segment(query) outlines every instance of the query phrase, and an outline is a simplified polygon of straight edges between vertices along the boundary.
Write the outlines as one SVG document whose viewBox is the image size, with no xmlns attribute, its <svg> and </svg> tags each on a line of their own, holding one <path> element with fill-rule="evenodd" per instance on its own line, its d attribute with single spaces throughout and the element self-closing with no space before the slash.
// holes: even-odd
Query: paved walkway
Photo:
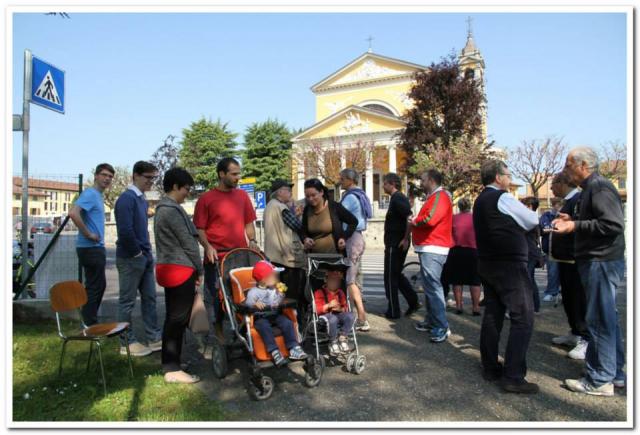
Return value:
<svg viewBox="0 0 640 435">
<path fill-rule="evenodd" d="M 549 344 L 551 337 L 567 333 L 566 319 L 561 305 L 554 307 L 552 303 L 542 303 L 542 313 L 536 316 L 534 332 L 528 354 L 529 380 L 540 384 L 541 392 L 533 396 L 505 395 L 496 385 L 482 381 L 478 346 L 481 317 L 470 316 L 470 302 L 465 289 L 466 309 L 465 315 L 447 314 L 453 334 L 448 342 L 437 344 L 430 343 L 427 336 L 413 328 L 414 321 L 420 320 L 424 314 L 423 309 L 409 318 L 391 321 L 374 314 L 370 314 L 371 332 L 358 334 L 361 351 L 367 358 L 367 367 L 362 375 L 354 375 L 343 371 L 341 367 L 327 367 L 320 387 L 311 390 L 304 386 L 302 367 L 298 365 L 290 368 L 266 370 L 276 380 L 276 388 L 271 399 L 265 402 L 251 402 L 246 392 L 246 362 L 242 360 L 232 361 L 229 375 L 223 380 L 216 379 L 211 370 L 210 352 L 201 353 L 193 342 L 190 347 L 191 370 L 201 376 L 203 381 L 197 385 L 213 400 L 221 402 L 232 418 L 238 420 L 275 421 L 585 421 L 624 421 L 626 417 L 626 389 L 616 391 L 616 397 L 602 398 L 585 396 L 570 392 L 562 386 L 562 379 L 579 376 L 583 363 L 566 358 L 566 349 Z M 381 252 L 369 254 L 365 262 L 365 278 L 367 309 L 372 313 L 384 311 L 386 304 L 381 283 Z M 620 289 L 619 303 L 623 332 L 626 336 L 626 306 L 625 289 Z M 536 277 L 542 291 L 546 284 L 544 273 L 539 270 Z M 506 320 L 502 343 L 504 347 L 509 324 Z"/>
</svg>

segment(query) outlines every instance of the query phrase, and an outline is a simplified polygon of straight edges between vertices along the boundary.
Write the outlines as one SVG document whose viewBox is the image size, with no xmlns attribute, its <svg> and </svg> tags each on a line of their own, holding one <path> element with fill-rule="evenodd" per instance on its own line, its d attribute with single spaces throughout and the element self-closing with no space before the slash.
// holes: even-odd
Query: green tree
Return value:
<svg viewBox="0 0 640 435">
<path fill-rule="evenodd" d="M 261 123 L 253 123 L 245 131 L 245 148 L 243 152 L 243 176 L 250 177 L 256 177 L 256 190 L 268 190 L 273 180 L 277 178 L 289 180 L 291 176 L 291 132 L 284 123 L 269 119 Z"/>
<path fill-rule="evenodd" d="M 189 171 L 192 175 L 196 184 L 205 189 L 217 184 L 216 164 L 220 159 L 235 156 L 237 144 L 236 140 L 237 134 L 232 132 L 228 127 L 228 123 L 223 123 L 219 120 L 214 122 L 204 117 L 197 121 L 192 122 L 190 126 L 182 130 L 182 146 L 179 152 L 180 165 Z"/>
</svg>

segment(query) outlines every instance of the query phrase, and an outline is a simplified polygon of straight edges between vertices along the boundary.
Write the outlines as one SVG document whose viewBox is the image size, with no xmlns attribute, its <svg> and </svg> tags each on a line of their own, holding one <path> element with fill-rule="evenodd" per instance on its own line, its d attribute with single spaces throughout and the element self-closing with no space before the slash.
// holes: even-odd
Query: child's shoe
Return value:
<svg viewBox="0 0 640 435">
<path fill-rule="evenodd" d="M 340 336 L 339 339 L 339 348 L 342 353 L 347 353 L 351 350 L 349 346 L 348 339 L 346 336 Z"/>
<path fill-rule="evenodd" d="M 332 356 L 337 356 L 342 353 L 340 345 L 339 345 L 337 340 L 333 340 L 329 345 L 329 354 Z"/>
<path fill-rule="evenodd" d="M 305 360 L 308 356 L 304 351 L 298 344 L 297 346 L 296 346 L 289 350 L 289 355 L 290 359 L 295 360 Z"/>
<path fill-rule="evenodd" d="M 286 360 L 282 355 L 278 349 L 271 351 L 271 355 L 273 360 L 276 367 L 280 367 L 286 364 Z"/>
</svg>

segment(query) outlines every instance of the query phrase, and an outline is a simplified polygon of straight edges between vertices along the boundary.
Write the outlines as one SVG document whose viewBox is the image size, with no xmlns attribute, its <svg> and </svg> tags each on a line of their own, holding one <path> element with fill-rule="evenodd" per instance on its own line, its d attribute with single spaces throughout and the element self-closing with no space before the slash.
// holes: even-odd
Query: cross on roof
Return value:
<svg viewBox="0 0 640 435">
<path fill-rule="evenodd" d="M 474 20 L 470 17 L 472 16 L 468 16 L 466 20 L 467 24 L 468 36 L 471 36 L 472 34 L 472 20 Z"/>
<path fill-rule="evenodd" d="M 365 40 L 368 41 L 369 46 L 368 48 L 368 52 L 372 52 L 372 42 L 374 38 L 371 36 L 370 36 Z"/>
</svg>

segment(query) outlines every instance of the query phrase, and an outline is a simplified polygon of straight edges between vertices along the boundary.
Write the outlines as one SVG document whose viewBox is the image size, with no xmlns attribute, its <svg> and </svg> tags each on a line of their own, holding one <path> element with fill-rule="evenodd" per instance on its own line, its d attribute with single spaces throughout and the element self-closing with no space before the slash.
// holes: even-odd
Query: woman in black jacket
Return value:
<svg viewBox="0 0 640 435">
<path fill-rule="evenodd" d="M 311 179 L 304 182 L 305 197 L 307 204 L 304 208 L 302 222 L 302 232 L 305 249 L 313 253 L 341 253 L 346 256 L 345 243 L 355 230 L 358 222 L 357 218 L 340 204 L 330 199 L 327 189 L 319 179 Z M 346 223 L 346 230 L 342 227 Z"/>
</svg>

